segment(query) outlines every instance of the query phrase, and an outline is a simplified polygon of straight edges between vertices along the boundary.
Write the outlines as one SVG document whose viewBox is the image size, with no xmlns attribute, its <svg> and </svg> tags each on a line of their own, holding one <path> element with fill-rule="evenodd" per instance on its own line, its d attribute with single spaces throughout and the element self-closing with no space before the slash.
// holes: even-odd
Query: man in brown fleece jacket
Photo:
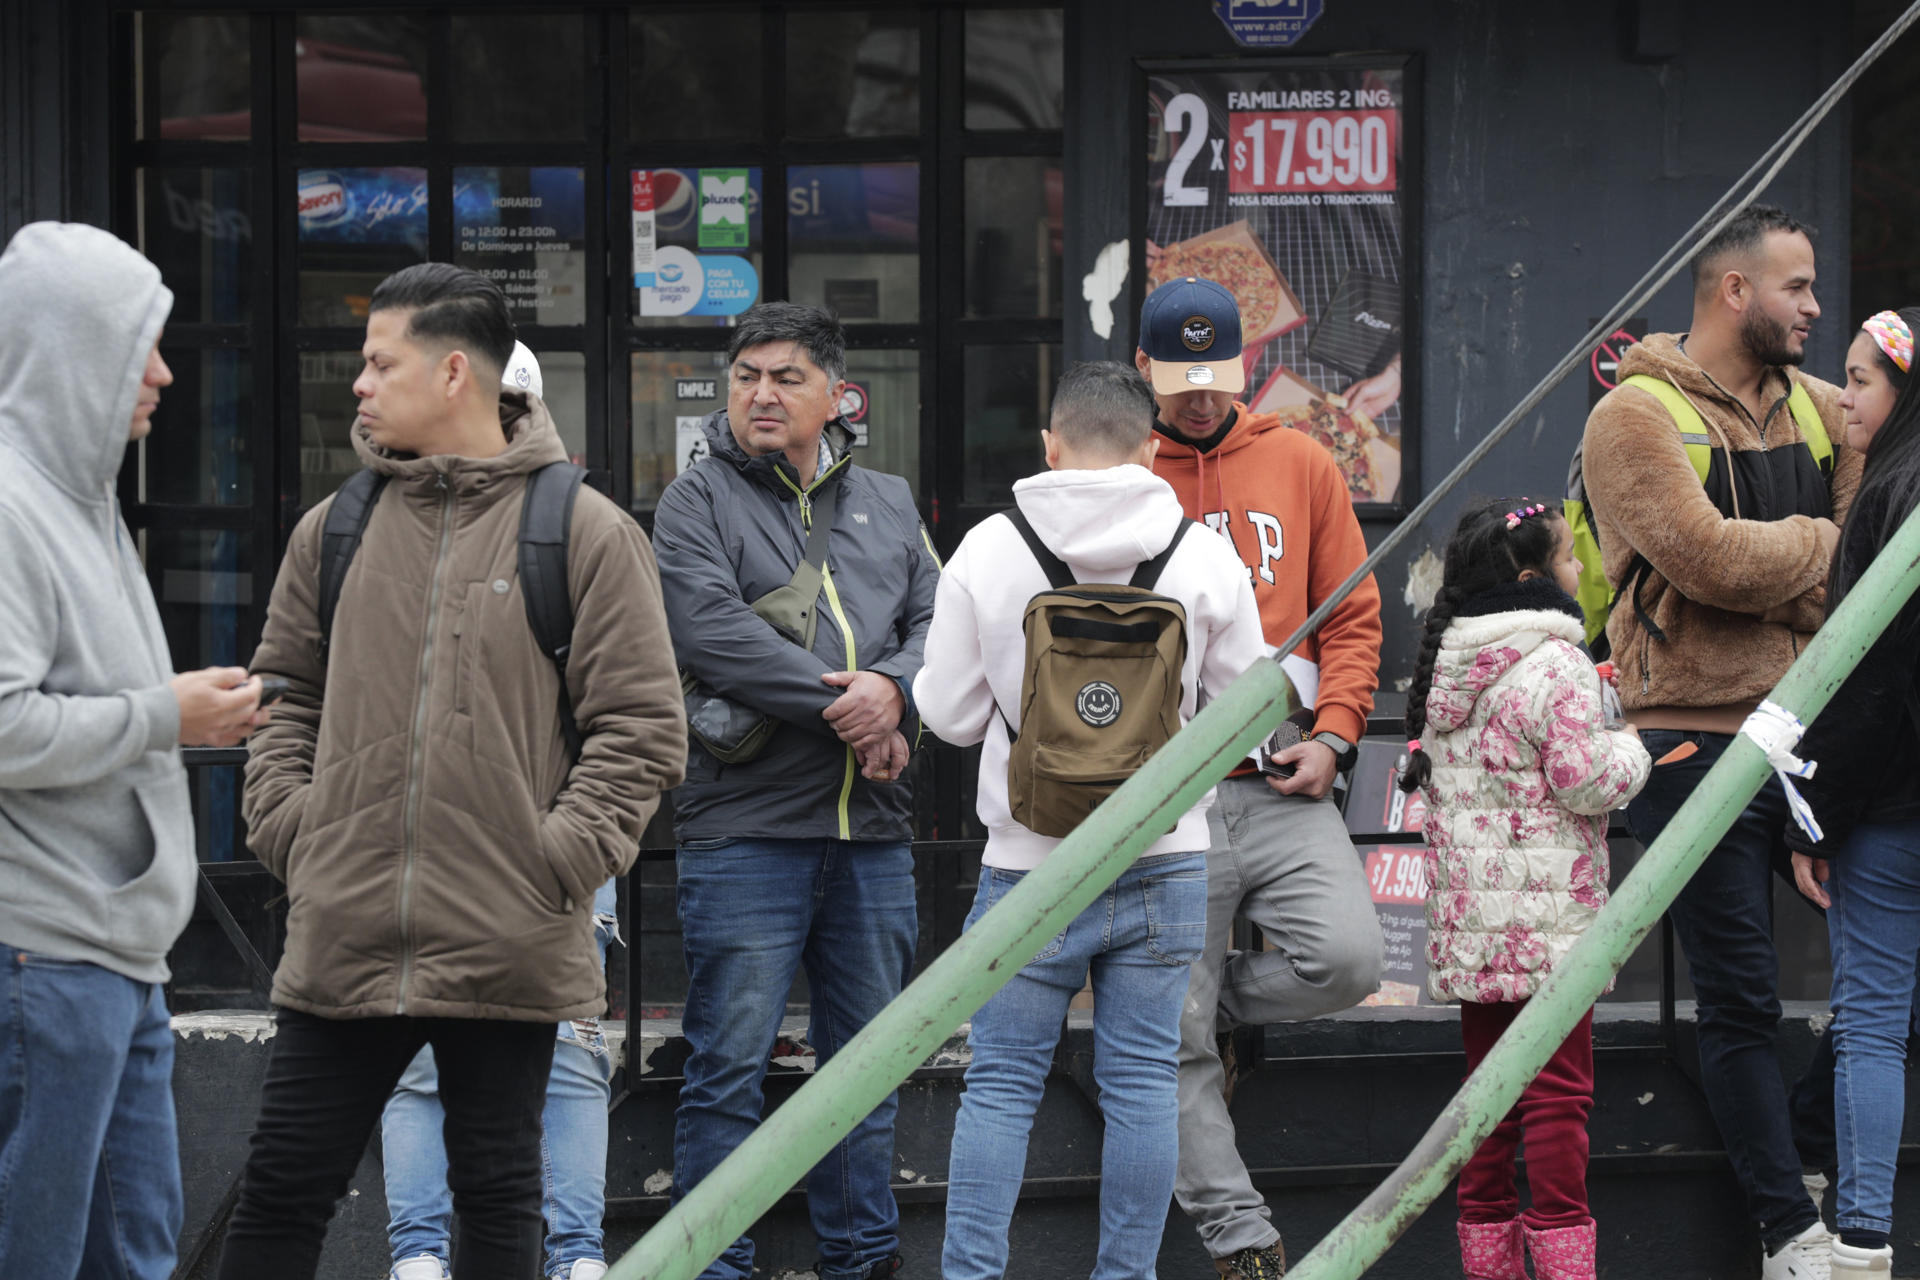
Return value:
<svg viewBox="0 0 1920 1280">
<path fill-rule="evenodd" d="M 1802 649 L 1823 616 L 1826 574 L 1847 503 L 1859 482 L 1861 458 L 1845 446 L 1837 388 L 1800 373 L 1809 326 L 1818 316 L 1809 230 L 1775 207 L 1746 209 L 1695 258 L 1692 331 L 1651 335 L 1623 356 L 1618 387 L 1595 406 L 1585 430 L 1583 472 L 1609 581 L 1620 590 L 1607 628 L 1624 708 L 1656 761 L 1652 778 L 1627 811 L 1637 836 L 1651 843 Z M 1789 865 L 1780 834 L 1787 819 L 1784 792 L 1771 782 L 1752 801 L 1670 909 L 1696 987 L 1702 1084 L 1761 1237 L 1765 1280 L 1827 1276 L 1827 1235 L 1802 1183 L 1803 1160 L 1817 1167 L 1831 1158 L 1833 1060 L 1824 1041 L 1791 1106 L 1776 1061 L 1778 958 L 1772 939 L 1771 874 Z M 1653 393 L 1624 381 L 1637 373 L 1659 378 L 1682 393 L 1703 419 L 1712 461 L 1703 486 L 1686 452 L 1680 424 Z M 1817 462 L 1788 403 L 1795 387 L 1803 387 L 1834 446 L 1830 464 Z"/>
<path fill-rule="evenodd" d="M 253 669 L 289 681 L 267 738 L 257 737 L 246 768 L 245 812 L 251 849 L 288 888 L 287 937 L 272 989 L 277 1021 L 257 1122 L 218 1273 L 225 1280 L 312 1278 L 327 1227 L 398 1077 L 424 1043 L 435 1049 L 462 1280 L 523 1280 L 540 1272 L 541 1115 L 559 1021 L 603 1013 L 606 998 L 592 916 L 595 889 L 633 863 L 645 822 L 685 771 L 685 716 L 651 546 L 633 520 L 600 493 L 582 487 L 572 507 L 566 581 L 574 622 L 564 675 L 539 647 L 525 613 L 518 562 L 521 503 L 532 473 L 567 456 L 542 400 L 500 385 L 515 340 L 501 289 L 475 272 L 430 262 L 393 274 L 372 292 L 352 442 L 367 467 L 386 478 L 342 586 L 327 648 L 317 600 L 328 500 L 296 527 L 276 581 Z M 581 743 L 572 751 L 559 710 L 562 678 Z"/>
</svg>

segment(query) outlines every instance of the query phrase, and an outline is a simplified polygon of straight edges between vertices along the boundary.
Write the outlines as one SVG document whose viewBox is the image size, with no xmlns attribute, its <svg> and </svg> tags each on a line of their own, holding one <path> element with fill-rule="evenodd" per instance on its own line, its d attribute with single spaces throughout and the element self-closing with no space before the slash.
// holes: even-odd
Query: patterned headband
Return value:
<svg viewBox="0 0 1920 1280">
<path fill-rule="evenodd" d="M 1546 505 L 1536 504 L 1506 513 L 1506 528 L 1510 531 L 1518 528 L 1521 522 L 1526 518 L 1546 513 L 1549 509 Z"/>
<path fill-rule="evenodd" d="M 1913 336 L 1907 323 L 1895 310 L 1883 310 L 1863 322 L 1862 329 L 1872 337 L 1878 347 L 1902 373 L 1908 372 L 1912 363 L 1914 348 Z"/>
</svg>

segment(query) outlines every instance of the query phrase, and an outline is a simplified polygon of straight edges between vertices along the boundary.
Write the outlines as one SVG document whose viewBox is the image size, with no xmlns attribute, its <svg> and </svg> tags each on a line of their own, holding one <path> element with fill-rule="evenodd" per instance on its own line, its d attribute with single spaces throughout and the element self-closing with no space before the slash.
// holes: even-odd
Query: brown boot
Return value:
<svg viewBox="0 0 1920 1280">
<path fill-rule="evenodd" d="M 1277 1239 L 1271 1246 L 1243 1249 L 1228 1257 L 1214 1259 L 1214 1265 L 1222 1280 L 1278 1280 L 1286 1274 L 1286 1261 L 1283 1243 Z"/>
</svg>

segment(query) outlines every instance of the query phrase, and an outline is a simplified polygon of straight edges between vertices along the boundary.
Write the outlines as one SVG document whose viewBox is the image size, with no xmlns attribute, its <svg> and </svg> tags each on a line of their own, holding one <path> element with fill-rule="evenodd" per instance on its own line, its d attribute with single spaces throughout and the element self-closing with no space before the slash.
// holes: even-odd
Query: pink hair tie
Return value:
<svg viewBox="0 0 1920 1280">
<path fill-rule="evenodd" d="M 1868 318 L 1862 325 L 1862 330 L 1871 336 L 1879 348 L 1902 373 L 1908 372 L 1913 359 L 1914 341 L 1910 328 L 1896 310 L 1884 310 Z"/>
<path fill-rule="evenodd" d="M 1414 738 L 1407 743 L 1409 753 L 1417 752 L 1423 749 L 1420 740 Z"/>
<path fill-rule="evenodd" d="M 1510 531 L 1518 528 L 1521 522 L 1526 518 L 1546 513 L 1548 509 L 1544 504 L 1534 504 L 1506 514 L 1506 528 Z"/>
</svg>

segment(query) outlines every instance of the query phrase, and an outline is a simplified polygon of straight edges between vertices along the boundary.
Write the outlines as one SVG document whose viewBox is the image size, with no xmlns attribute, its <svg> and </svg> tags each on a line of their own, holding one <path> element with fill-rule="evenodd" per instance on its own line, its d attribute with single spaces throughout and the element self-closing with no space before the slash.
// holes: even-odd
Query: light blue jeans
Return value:
<svg viewBox="0 0 1920 1280">
<path fill-rule="evenodd" d="M 942 1274 L 945 1280 L 996 1280 L 1007 1272 L 1009 1228 L 1025 1169 L 1029 1134 L 1068 1005 L 1092 970 L 1094 1067 L 1104 1125 L 1100 1203 L 1100 1242 L 1092 1280 L 1152 1280 L 1178 1166 L 1178 1065 L 1181 1013 L 1191 964 L 1206 943 L 1207 857 L 1196 852 L 1141 858 L 1049 943 L 973 1016 L 969 1040 L 972 1055 L 951 1147 Z M 967 929 L 1018 883 L 1025 873 L 984 867 Z"/>
<path fill-rule="evenodd" d="M 611 1059 L 597 1018 L 560 1023 L 542 1117 L 541 1155 L 547 1277 L 563 1272 L 579 1259 L 604 1260 L 602 1227 L 608 1142 Z M 442 1133 L 445 1117 L 438 1095 L 438 1080 L 432 1047 L 427 1045 L 409 1063 L 382 1115 L 382 1141 L 386 1194 L 390 1213 L 389 1238 L 393 1261 L 430 1253 L 446 1264 L 450 1255 L 452 1199 L 447 1183 L 448 1164 Z M 602 969 L 617 927 L 615 886 L 611 879 L 595 894 L 594 911 Z"/>
<path fill-rule="evenodd" d="M 183 1205 L 171 1076 L 175 1044 L 160 985 L 138 982 L 91 963 L 46 959 L 0 944 L 0 1276 L 164 1280 L 172 1274 Z"/>
<path fill-rule="evenodd" d="M 1836 1132 L 1838 1151 L 1837 1228 L 1891 1233 L 1896 1160 L 1904 1116 L 1907 1042 L 1920 954 L 1920 823 L 1858 825 L 1831 864 L 1829 926 L 1833 979 Z"/>
</svg>

